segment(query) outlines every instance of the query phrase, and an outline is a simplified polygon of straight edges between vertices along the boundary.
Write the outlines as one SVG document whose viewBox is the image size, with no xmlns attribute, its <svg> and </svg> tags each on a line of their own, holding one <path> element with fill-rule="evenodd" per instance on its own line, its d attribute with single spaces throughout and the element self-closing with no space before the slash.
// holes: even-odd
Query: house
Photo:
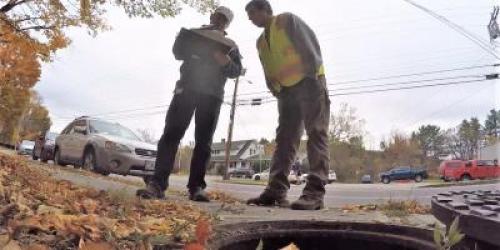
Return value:
<svg viewBox="0 0 500 250">
<path fill-rule="evenodd" d="M 491 160 L 500 159 L 500 142 L 495 143 L 495 144 L 481 148 L 479 154 L 479 159 L 482 160 Z"/>
<path fill-rule="evenodd" d="M 231 143 L 230 156 L 230 169 L 245 169 L 252 168 L 256 163 L 259 159 L 264 160 L 264 150 L 263 146 L 259 144 L 256 140 L 243 140 L 239 141 L 234 141 Z M 209 169 L 216 172 L 221 173 L 221 169 L 225 166 L 225 152 L 226 142 L 224 138 L 221 142 L 215 143 L 214 142 L 212 146 L 211 161 Z"/>
</svg>

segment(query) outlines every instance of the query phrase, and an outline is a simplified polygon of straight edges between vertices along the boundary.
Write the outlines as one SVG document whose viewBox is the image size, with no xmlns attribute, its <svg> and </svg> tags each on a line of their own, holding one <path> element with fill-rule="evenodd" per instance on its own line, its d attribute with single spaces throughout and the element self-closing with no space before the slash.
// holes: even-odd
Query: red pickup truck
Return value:
<svg viewBox="0 0 500 250">
<path fill-rule="evenodd" d="M 457 181 L 461 180 L 463 181 L 477 179 L 487 179 L 496 178 L 500 177 L 500 168 L 497 161 L 489 160 L 474 160 L 468 161 L 452 160 L 447 161 L 443 161 L 439 167 L 438 171 L 441 178 L 445 181 L 450 181 L 454 180 Z"/>
</svg>

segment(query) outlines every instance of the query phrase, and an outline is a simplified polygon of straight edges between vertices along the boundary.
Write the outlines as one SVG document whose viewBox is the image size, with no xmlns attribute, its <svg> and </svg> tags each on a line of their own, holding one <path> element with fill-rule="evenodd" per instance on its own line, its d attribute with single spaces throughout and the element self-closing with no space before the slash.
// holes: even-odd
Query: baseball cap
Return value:
<svg viewBox="0 0 500 250">
<path fill-rule="evenodd" d="M 232 21 L 234 17 L 234 15 L 232 11 L 228 8 L 224 6 L 220 6 L 215 9 L 214 13 L 217 13 L 223 15 L 228 21 L 227 25 L 225 26 L 229 26 L 229 25 Z"/>
</svg>

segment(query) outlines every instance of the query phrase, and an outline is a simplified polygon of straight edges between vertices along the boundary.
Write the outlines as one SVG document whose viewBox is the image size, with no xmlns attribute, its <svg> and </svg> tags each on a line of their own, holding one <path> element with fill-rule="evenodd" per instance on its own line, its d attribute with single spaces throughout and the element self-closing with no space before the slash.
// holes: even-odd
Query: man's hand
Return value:
<svg viewBox="0 0 500 250">
<path fill-rule="evenodd" d="M 219 65 L 224 66 L 225 66 L 230 63 L 231 59 L 228 55 L 225 54 L 220 51 L 216 51 L 214 54 L 214 58 Z"/>
</svg>

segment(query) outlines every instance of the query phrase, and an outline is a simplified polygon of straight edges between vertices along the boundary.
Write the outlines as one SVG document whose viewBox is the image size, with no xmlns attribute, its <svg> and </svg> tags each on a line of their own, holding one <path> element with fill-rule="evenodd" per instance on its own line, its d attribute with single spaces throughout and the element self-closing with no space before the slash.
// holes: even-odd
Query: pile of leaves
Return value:
<svg viewBox="0 0 500 250">
<path fill-rule="evenodd" d="M 195 233 L 196 225 L 201 223 L 210 224 L 212 220 L 207 213 L 192 205 L 161 201 L 152 201 L 140 200 L 126 194 L 113 193 L 77 186 L 67 181 L 56 180 L 40 169 L 29 167 L 23 159 L 16 157 L 0 154 L 0 250 L 8 244 L 29 249 L 34 246 L 39 247 L 31 249 L 150 249 L 153 241 L 164 240 L 162 244 L 180 244 L 196 241 Z M 96 245 L 100 247 L 90 248 Z"/>
<path fill-rule="evenodd" d="M 412 214 L 429 214 L 431 209 L 429 205 L 423 205 L 418 202 L 414 200 L 406 200 L 398 201 L 394 200 L 390 200 L 381 204 L 375 204 L 353 205 L 347 205 L 341 208 L 344 213 L 355 212 L 380 211 L 389 216 L 404 216 Z"/>
</svg>

